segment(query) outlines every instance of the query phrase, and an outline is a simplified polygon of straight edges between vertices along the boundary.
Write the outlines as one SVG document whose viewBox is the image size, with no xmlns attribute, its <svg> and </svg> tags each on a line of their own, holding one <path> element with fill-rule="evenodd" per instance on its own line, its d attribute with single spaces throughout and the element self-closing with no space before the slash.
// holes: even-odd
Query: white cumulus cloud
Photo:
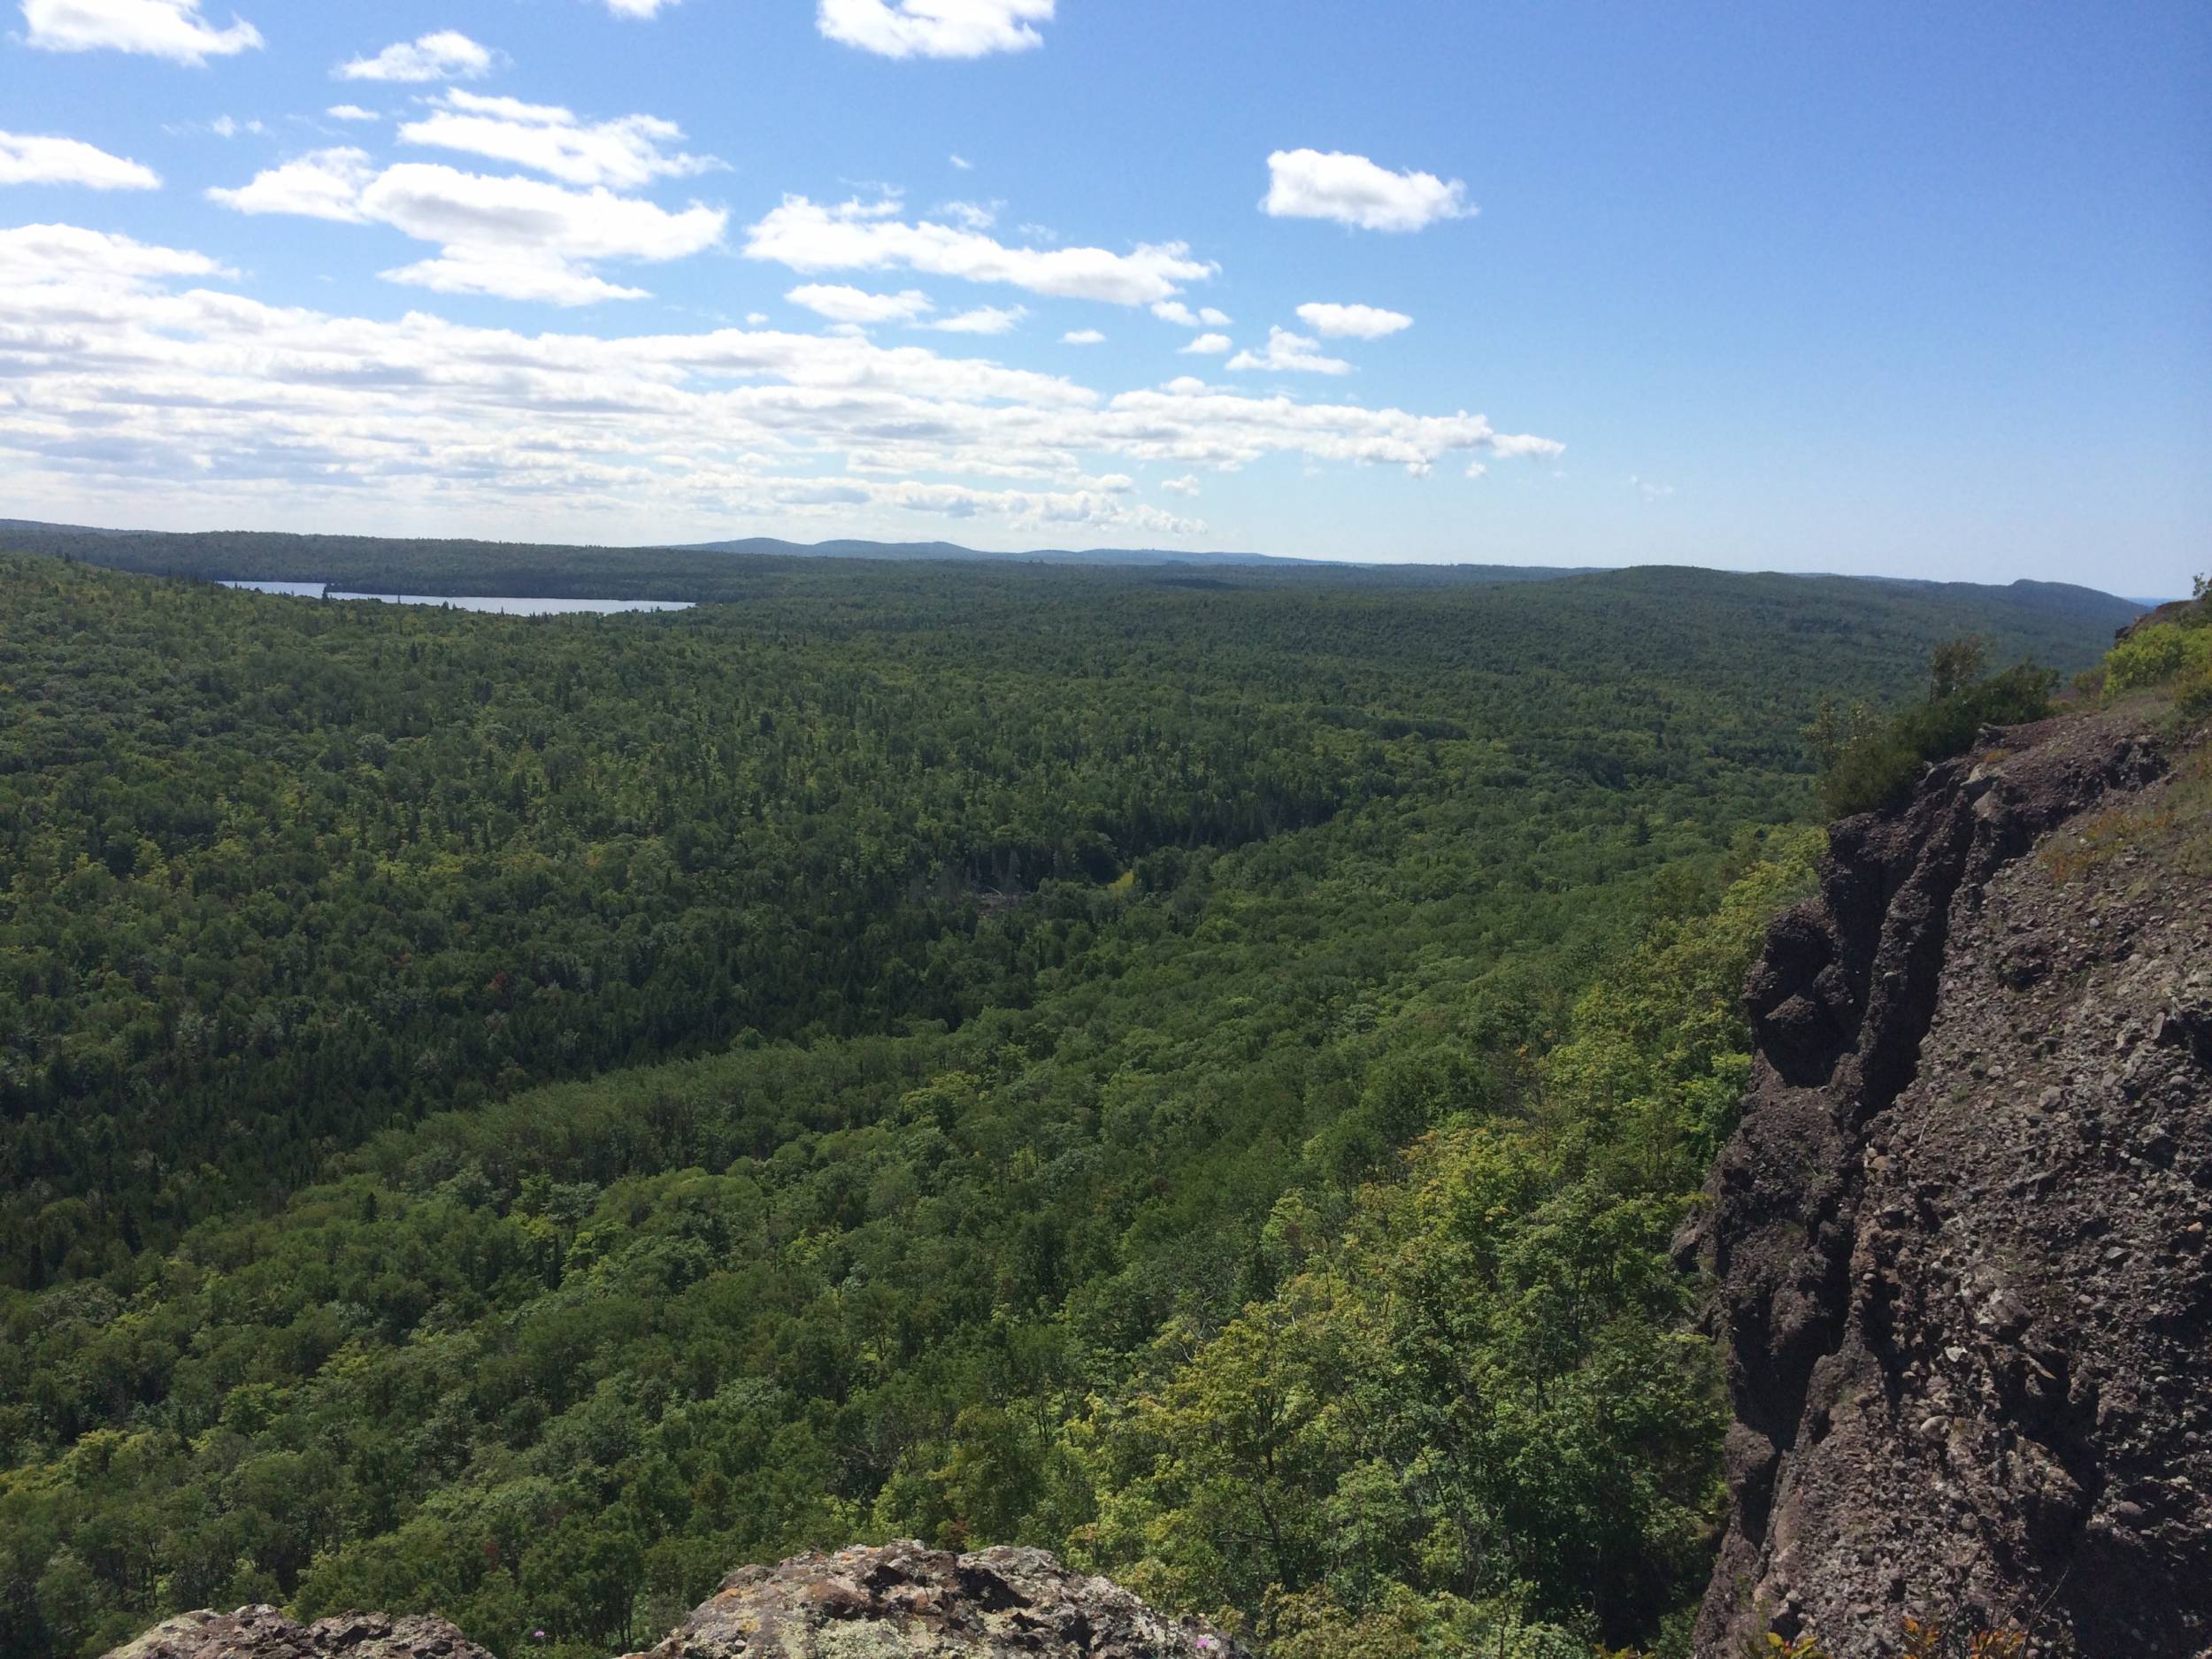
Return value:
<svg viewBox="0 0 2212 1659">
<path fill-rule="evenodd" d="M 1217 267 L 1192 257 L 1185 243 L 1142 244 L 1128 254 L 1086 247 L 1041 249 L 1010 247 L 983 233 L 927 221 L 910 223 L 898 219 L 895 202 L 825 205 L 794 195 L 748 229 L 744 254 L 749 258 L 777 262 L 803 273 L 901 267 L 978 282 L 1002 283 L 1045 295 L 1129 305 L 1146 304 L 1173 296 L 1180 284 L 1212 277 Z"/>
<path fill-rule="evenodd" d="M 353 104 L 342 104 L 328 107 L 326 113 L 334 119 L 355 122 L 373 122 L 381 119 L 378 113 Z"/>
<path fill-rule="evenodd" d="M 618 17 L 639 19 L 652 19 L 664 7 L 679 4 L 680 0 L 606 0 L 610 12 Z"/>
<path fill-rule="evenodd" d="M 1132 478 L 1157 465 L 1178 497 L 1201 476 L 1279 457 L 1429 472 L 1439 465 L 1558 452 L 1553 440 L 1497 432 L 1486 419 L 1253 395 L 1189 379 L 1112 396 L 1070 379 L 902 342 L 754 326 L 629 334 L 465 326 L 420 309 L 381 319 L 266 303 L 228 285 L 229 274 L 205 255 L 65 225 L 0 230 L 0 288 L 8 294 L 9 396 L 0 398 L 0 476 L 52 516 L 248 519 L 310 527 L 373 511 L 380 521 L 473 534 L 574 535 L 578 522 L 644 523 L 703 532 L 750 513 L 768 526 L 818 520 L 839 534 L 899 533 L 920 517 L 973 520 L 1027 536 L 1053 525 L 1180 536 L 1198 526 L 1140 498 Z M 473 223 L 467 240 L 424 262 L 424 284 L 472 293 L 488 284 L 590 285 L 591 272 L 516 257 Z M 449 235 L 457 189 L 374 173 L 356 203 L 361 215 Z M 410 196 L 447 204 L 420 224 L 392 199 Z"/>
<path fill-rule="evenodd" d="M 493 67 L 494 57 L 490 50 L 457 31 L 449 29 L 426 34 L 411 42 L 393 43 L 372 58 L 357 58 L 338 65 L 333 73 L 342 80 L 409 83 L 422 83 L 454 79 L 479 79 Z"/>
<path fill-rule="evenodd" d="M 887 57 L 957 58 L 1034 49 L 1043 42 L 1034 25 L 1053 19 L 1056 0 L 819 0 L 817 26 L 826 38 Z"/>
<path fill-rule="evenodd" d="M 1234 344 L 1229 336 L 1217 333 L 1205 333 L 1195 337 L 1179 349 L 1182 355 L 1223 355 L 1230 351 Z"/>
<path fill-rule="evenodd" d="M 1098 345 L 1104 342 L 1107 335 L 1094 327 L 1068 331 L 1061 336 L 1062 343 L 1080 346 Z"/>
<path fill-rule="evenodd" d="M 388 280 L 447 292 L 480 294 L 564 304 L 642 296 L 644 290 L 603 280 L 591 267 L 606 261 L 664 262 L 695 254 L 720 241 L 727 214 L 696 204 L 679 213 L 597 187 L 581 191 L 535 180 L 469 173 L 438 164 L 406 163 L 377 171 L 363 150 L 341 148 L 318 151 L 264 172 L 242 188 L 210 189 L 211 199 L 244 213 L 302 215 L 341 221 L 380 223 L 442 248 L 441 256 L 380 273 Z"/>
<path fill-rule="evenodd" d="M 45 50 L 65 51 L 110 50 L 157 57 L 197 67 L 211 57 L 233 55 L 264 45 L 263 38 L 252 24 L 234 17 L 228 27 L 218 27 L 202 16 L 200 0 L 23 0 L 27 44 Z"/>
<path fill-rule="evenodd" d="M 1317 341 L 1271 326 L 1265 353 L 1256 354 L 1248 349 L 1230 359 L 1225 367 L 1233 371 L 1253 371 L 1293 372 L 1340 375 L 1352 372 L 1350 363 L 1319 353 Z"/>
<path fill-rule="evenodd" d="M 1164 492 L 1186 497 L 1195 497 L 1201 491 L 1201 483 L 1196 476 L 1187 474 L 1180 477 L 1164 480 L 1159 488 Z"/>
<path fill-rule="evenodd" d="M 601 188 L 582 192 L 534 180 L 472 174 L 439 165 L 403 164 L 388 168 L 364 189 L 360 203 L 366 216 L 416 237 L 483 257 L 496 253 L 502 263 L 535 263 L 565 269 L 609 259 L 664 262 L 700 252 L 720 241 L 727 214 L 699 204 L 674 213 L 647 201 L 620 196 Z"/>
<path fill-rule="evenodd" d="M 1262 207 L 1270 216 L 1329 219 L 1365 229 L 1396 232 L 1417 231 L 1437 219 L 1471 216 L 1477 210 L 1467 202 L 1465 184 L 1422 172 L 1393 172 L 1360 155 L 1301 149 L 1271 153 L 1267 159 L 1271 180 Z"/>
<path fill-rule="evenodd" d="M 139 162 L 121 157 L 84 142 L 59 136 L 20 135 L 0 131 L 0 184 L 66 184 L 98 189 L 150 189 L 160 187 L 159 174 Z"/>
<path fill-rule="evenodd" d="M 897 294 L 877 294 L 849 286 L 813 284 L 796 287 L 786 293 L 785 299 L 834 321 L 863 325 L 896 321 L 911 321 L 934 309 L 930 299 L 919 290 L 909 289 Z"/>
<path fill-rule="evenodd" d="M 1297 306 L 1296 315 L 1320 335 L 1328 338 L 1379 339 L 1412 326 L 1413 318 L 1403 313 L 1363 304 L 1310 303 Z"/>
<path fill-rule="evenodd" d="M 260 173 L 242 187 L 210 188 L 208 196 L 219 204 L 248 214 L 285 214 L 350 222 L 364 220 L 358 197 L 375 171 L 366 152 L 357 148 L 339 147 L 314 151 Z"/>
<path fill-rule="evenodd" d="M 596 123 L 583 123 L 568 109 L 452 89 L 439 96 L 430 114 L 400 127 L 400 142 L 470 153 L 531 168 L 571 184 L 634 188 L 663 177 L 694 175 L 721 165 L 714 159 L 669 150 L 684 137 L 680 127 L 654 116 L 636 114 Z"/>
</svg>

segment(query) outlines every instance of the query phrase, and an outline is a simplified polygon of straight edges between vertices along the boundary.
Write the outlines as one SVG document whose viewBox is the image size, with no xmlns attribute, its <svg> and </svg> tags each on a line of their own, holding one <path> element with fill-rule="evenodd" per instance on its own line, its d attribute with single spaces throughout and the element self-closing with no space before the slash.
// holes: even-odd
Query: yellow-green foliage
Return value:
<svg viewBox="0 0 2212 1659">
<path fill-rule="evenodd" d="M 1707 1342 L 1686 1329 L 1687 1286 L 1669 1263 L 1668 1243 L 1740 1099 L 1749 1060 L 1735 994 L 1769 916 L 1807 882 L 1820 836 L 1779 835 L 1713 913 L 1655 923 L 1640 949 L 1580 997 L 1563 1043 L 1534 1064 L 1532 1087 L 1509 1112 L 1451 1119 L 1409 1148 L 1393 1179 L 1363 1187 L 1333 1239 L 1313 1197 L 1294 1191 L 1279 1204 L 1268 1235 L 1288 1269 L 1279 1289 L 1217 1330 L 1179 1319 L 1155 1344 L 1148 1370 L 1071 1427 L 1064 1448 L 1092 1488 L 1095 1520 L 1078 1534 L 1078 1553 L 1152 1597 L 1257 1628 L 1274 1651 L 1294 1655 L 1582 1652 L 1593 1638 L 1646 1634 L 1693 1596 L 1708 1564 L 1702 1543 L 1717 1502 L 1717 1448 L 1725 1415 Z"/>
<path fill-rule="evenodd" d="M 2035 1651 L 2026 1633 L 2013 1628 L 1982 1629 L 1907 1616 L 1903 1620 L 1901 1659 L 2029 1659 Z M 1808 1632 L 1789 1640 L 1770 1632 L 1763 1647 L 1751 1650 L 1757 1659 L 1831 1659 L 1819 1636 Z"/>
<path fill-rule="evenodd" d="M 2106 695 L 2110 695 L 2212 676 L 2212 627 L 2163 623 L 2142 629 L 2114 647 L 2107 658 Z"/>
</svg>

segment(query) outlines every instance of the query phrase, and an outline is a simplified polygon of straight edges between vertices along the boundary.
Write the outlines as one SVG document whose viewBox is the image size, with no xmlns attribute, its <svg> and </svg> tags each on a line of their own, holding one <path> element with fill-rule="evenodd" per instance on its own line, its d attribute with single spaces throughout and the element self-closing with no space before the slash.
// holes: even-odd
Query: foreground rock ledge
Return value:
<svg viewBox="0 0 2212 1659">
<path fill-rule="evenodd" d="M 790 1558 L 775 1567 L 741 1568 L 662 1642 L 632 1659 L 1254 1659 L 1248 1650 L 1197 1620 L 1167 1618 L 1108 1579 L 1074 1574 L 1041 1549 L 1002 1548 L 961 1555 L 903 1542 Z M 303 1626 L 270 1608 L 255 1606 L 228 1615 L 204 1611 L 174 1617 L 109 1655 L 109 1659 L 490 1659 L 442 1619 L 354 1614 Z"/>
<path fill-rule="evenodd" d="M 204 1609 L 173 1617 L 108 1655 L 106 1659 L 491 1659 L 444 1620 L 422 1616 L 395 1619 L 371 1614 L 351 1614 L 303 1626 L 270 1606 L 250 1606 L 225 1615 Z"/>
</svg>

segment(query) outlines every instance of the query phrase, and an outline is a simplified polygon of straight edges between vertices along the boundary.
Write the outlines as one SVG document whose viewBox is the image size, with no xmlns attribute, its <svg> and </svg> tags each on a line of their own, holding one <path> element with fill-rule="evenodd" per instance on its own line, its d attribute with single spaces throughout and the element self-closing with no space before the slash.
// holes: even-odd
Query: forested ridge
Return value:
<svg viewBox="0 0 2212 1659">
<path fill-rule="evenodd" d="M 879 622 L 891 603 L 915 603 L 942 618 L 949 596 L 1006 595 L 1033 604 L 1148 582 L 1217 591 L 1263 589 L 1363 595 L 1493 588 L 1505 582 L 1555 580 L 1566 573 L 1546 566 L 1340 564 L 1223 555 L 1139 555 L 1157 563 L 1117 566 L 1117 551 L 983 555 L 943 543 L 822 542 L 809 549 L 766 538 L 687 546 L 633 548 L 268 532 L 213 531 L 164 533 L 107 530 L 0 518 L 0 547 L 141 573 L 215 580 L 320 581 L 344 591 L 439 595 L 496 595 L 738 603 L 843 596 Z M 1793 578 L 1831 595 L 1856 589 L 1855 626 L 1870 626 L 1879 612 L 1877 594 L 1952 608 L 1956 618 L 2061 654 L 2079 654 L 2085 625 L 2124 626 L 2141 607 L 2083 586 L 2022 580 L 2004 588 L 1892 579 Z M 1791 595 L 1796 626 L 1818 626 L 1819 592 Z M 1682 580 L 1710 572 L 1646 571 L 1618 573 L 1609 580 Z"/>
<path fill-rule="evenodd" d="M 494 1649 L 587 1654 L 659 1628 L 736 1562 L 867 1535 L 1046 1543 L 1164 1600 L 1251 1625 L 1288 1656 L 1671 1640 L 1699 1586 L 1717 1496 L 1719 1397 L 1665 1249 L 1748 1064 L 1733 994 L 1765 916 L 1806 878 L 1812 775 L 1801 734 L 1824 699 L 1898 702 L 1941 640 L 1978 631 L 1993 658 L 2083 667 L 2110 637 L 2110 608 L 2058 589 L 1971 589 L 1651 570 L 1519 585 L 1280 574 L 1196 588 L 1156 572 L 743 562 L 744 601 L 670 615 L 529 620 L 263 597 L 22 556 L 0 560 L 0 1087 L 6 1194 L 0 1406 L 0 1653 L 97 1653 L 163 1609 L 254 1600 L 442 1609 Z"/>
</svg>

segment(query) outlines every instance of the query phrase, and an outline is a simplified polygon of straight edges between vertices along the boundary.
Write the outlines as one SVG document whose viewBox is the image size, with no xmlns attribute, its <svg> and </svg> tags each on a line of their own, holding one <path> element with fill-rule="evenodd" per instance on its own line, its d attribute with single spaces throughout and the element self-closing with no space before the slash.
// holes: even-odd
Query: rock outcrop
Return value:
<svg viewBox="0 0 2212 1659">
<path fill-rule="evenodd" d="M 1813 1634 L 1839 1659 L 1897 1653 L 1906 1615 L 1951 1626 L 2028 1629 L 2039 1653 L 2185 1659 L 2212 1652 L 2212 754 L 2201 741 L 2169 749 L 2117 712 L 1993 733 L 1978 753 L 1932 769 L 1905 810 L 1836 825 L 1817 898 L 1778 919 L 1746 990 L 1760 1052 L 1740 1129 L 1713 1171 L 1701 1243 L 1720 1285 L 1717 1313 L 1736 1419 L 1726 1443 L 1732 1519 L 1697 1629 L 1700 1655 L 1734 1655 L 1769 1632 Z"/>
<path fill-rule="evenodd" d="M 663 1641 L 635 1659 L 1252 1659 L 1239 1645 L 1196 1620 L 1170 1620 L 1105 1578 L 1078 1575 L 1040 1549 L 997 1548 L 960 1555 L 907 1542 L 795 1557 L 775 1567 L 741 1568 Z M 352 1615 L 302 1626 L 267 1607 L 224 1615 L 203 1611 L 167 1621 L 107 1659 L 490 1659 L 440 1619 Z"/>
<path fill-rule="evenodd" d="M 2212 602 L 2203 598 L 2166 602 L 2116 631 L 2116 639 L 2124 641 L 2144 629 L 2162 625 L 2191 621 L 2202 617 Z"/>
<path fill-rule="evenodd" d="M 226 1615 L 205 1610 L 169 1618 L 106 1659 L 491 1659 L 490 1655 L 442 1620 L 420 1617 L 390 1619 L 379 1615 L 349 1615 L 302 1625 L 269 1606 L 250 1606 Z"/>
<path fill-rule="evenodd" d="M 1169 1620 L 1110 1580 L 1072 1573 L 1042 1550 L 1006 1547 L 959 1555 L 907 1542 L 793 1558 L 774 1568 L 741 1568 L 662 1643 L 635 1659 L 1250 1659 L 1236 1644 L 1197 1620 Z"/>
</svg>

